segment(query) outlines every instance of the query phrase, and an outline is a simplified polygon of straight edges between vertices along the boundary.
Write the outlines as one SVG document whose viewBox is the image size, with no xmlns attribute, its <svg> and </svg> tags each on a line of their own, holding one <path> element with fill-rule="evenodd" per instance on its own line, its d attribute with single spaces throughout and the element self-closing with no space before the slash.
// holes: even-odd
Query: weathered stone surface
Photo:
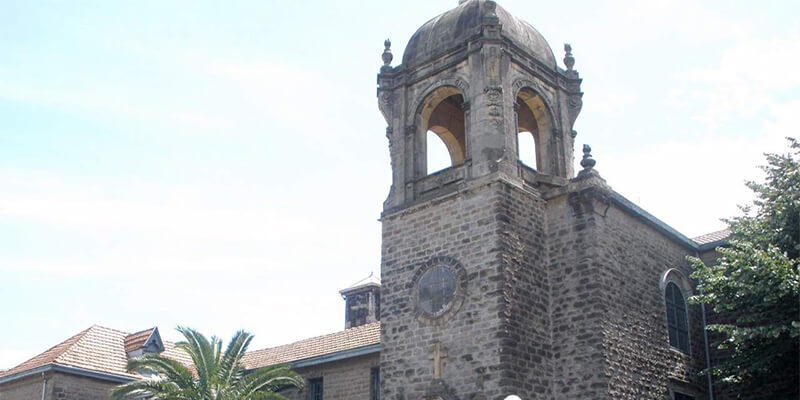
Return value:
<svg viewBox="0 0 800 400">
<path fill-rule="evenodd" d="M 492 1 L 468 1 L 423 26 L 411 40 L 401 66 L 381 69 L 378 91 L 381 107 L 389 125 L 390 139 L 393 182 L 383 213 L 381 369 L 384 399 L 501 399 L 513 393 L 524 399 L 664 399 L 675 390 L 701 398 L 705 395 L 704 381 L 698 374 L 705 364 L 700 310 L 689 306 L 691 349 L 689 356 L 669 346 L 662 279 L 670 268 L 687 277 L 691 272 L 684 258 L 696 249 L 609 189 L 587 156 L 582 174 L 574 179 L 574 123 L 581 108 L 580 79 L 568 45 L 569 70 L 543 67 L 541 42 L 533 40 L 520 44 L 506 36 L 517 27 Z M 416 304 L 417 277 L 439 259 L 452 259 L 466 278 L 457 295 L 459 302 L 436 316 L 422 314 Z M 452 168 L 427 175 L 425 139 L 428 129 L 438 134 L 451 154 Z M 531 132 L 536 144 L 536 169 L 521 165 L 517 152 L 518 132 Z M 438 105 L 448 102 L 461 106 L 451 111 Z"/>
<path fill-rule="evenodd" d="M 45 399 L 50 400 L 109 400 L 110 392 L 117 384 L 111 382 L 69 374 L 48 372 L 44 375 L 48 380 L 44 391 Z M 0 400 L 37 400 L 43 398 L 43 378 L 40 373 L 32 376 L 17 380 L 0 386 Z"/>
<path fill-rule="evenodd" d="M 297 370 L 306 380 L 317 378 L 323 378 L 324 399 L 328 400 L 365 399 L 370 399 L 371 387 L 370 377 L 372 369 L 379 367 L 379 356 L 375 354 L 328 363 L 315 367 L 304 368 Z M 305 400 L 309 398 L 307 390 L 292 390 L 280 393 L 292 400 Z"/>
</svg>

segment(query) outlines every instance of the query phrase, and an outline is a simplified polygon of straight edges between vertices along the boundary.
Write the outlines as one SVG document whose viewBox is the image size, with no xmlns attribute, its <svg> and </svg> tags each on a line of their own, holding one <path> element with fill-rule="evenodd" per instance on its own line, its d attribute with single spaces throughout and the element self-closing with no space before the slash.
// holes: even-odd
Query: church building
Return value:
<svg viewBox="0 0 800 400">
<path fill-rule="evenodd" d="M 694 290 L 686 255 L 714 260 L 714 248 L 724 243 L 725 231 L 691 240 L 614 191 L 597 170 L 590 146 L 578 147 L 581 170 L 574 171 L 577 132 L 572 128 L 582 108 L 581 82 L 570 45 L 564 45 L 563 68 L 545 39 L 534 28 L 490 0 L 468 0 L 422 25 L 411 38 L 399 64 L 394 66 L 390 43 L 387 39 L 378 76 L 377 101 L 385 120 L 393 180 L 382 213 L 381 280 L 371 277 L 340 292 L 346 301 L 344 331 L 248 353 L 244 361 L 249 368 L 287 362 L 307 380 L 305 389 L 282 393 L 293 400 L 502 400 L 513 394 L 524 400 L 591 399 L 714 399 L 714 381 L 700 372 L 712 362 L 704 308 L 685 302 Z M 24 382 L 43 399 L 105 399 L 107 390 L 122 381 L 141 378 L 120 369 L 133 350 L 156 351 L 175 350 L 173 345 L 154 338 L 149 348 L 133 340 L 135 335 L 93 326 L 80 338 L 60 344 L 32 362 L 0 374 L 0 400 L 29 399 Z M 447 147 L 451 166 L 435 172 L 428 168 L 427 135 L 433 135 Z M 96 350 L 117 361 L 77 364 L 82 358 L 66 356 L 102 339 Z M 101 388 L 91 394 L 70 394 L 71 376 Z M 535 162 L 521 162 L 519 143 L 525 136 L 535 144 Z"/>
</svg>

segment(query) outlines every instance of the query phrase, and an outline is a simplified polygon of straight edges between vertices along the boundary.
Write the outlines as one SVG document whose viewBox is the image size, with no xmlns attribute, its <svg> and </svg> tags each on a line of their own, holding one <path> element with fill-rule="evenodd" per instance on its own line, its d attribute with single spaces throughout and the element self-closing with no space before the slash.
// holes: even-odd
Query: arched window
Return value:
<svg viewBox="0 0 800 400">
<path fill-rule="evenodd" d="M 537 157 L 536 155 L 537 151 L 535 139 L 532 133 L 525 131 L 519 131 L 517 136 L 518 150 L 518 158 L 522 163 L 531 168 L 537 169 Z"/>
<path fill-rule="evenodd" d="M 436 171 L 463 163 L 466 157 L 466 136 L 465 121 L 464 98 L 456 87 L 445 86 L 438 89 L 429 96 L 424 104 L 421 114 L 421 122 L 426 131 L 425 142 L 425 173 L 429 174 Z M 442 144 L 446 151 L 443 155 L 441 149 Z"/>
<path fill-rule="evenodd" d="M 551 128 L 550 116 L 542 97 L 530 89 L 524 87 L 518 94 L 516 100 L 517 134 L 517 147 L 518 159 L 527 166 L 543 173 L 552 173 L 552 171 L 547 171 L 545 167 L 547 163 L 546 155 L 543 151 L 543 144 L 548 142 Z"/>
<path fill-rule="evenodd" d="M 446 145 L 435 132 L 429 130 L 426 135 L 427 170 L 427 173 L 430 174 L 449 167 L 452 166 L 452 163 L 450 155 Z"/>
<path fill-rule="evenodd" d="M 682 292 L 679 287 L 675 282 L 671 281 L 667 283 L 665 290 L 665 296 L 669 341 L 669 345 L 685 353 L 689 355 L 689 334 L 686 302 Z"/>
</svg>

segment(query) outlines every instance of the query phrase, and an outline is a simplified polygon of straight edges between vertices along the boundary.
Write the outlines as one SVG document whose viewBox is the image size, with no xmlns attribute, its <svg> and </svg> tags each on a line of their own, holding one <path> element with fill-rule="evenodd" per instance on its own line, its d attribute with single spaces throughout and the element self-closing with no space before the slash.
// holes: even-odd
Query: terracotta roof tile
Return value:
<svg viewBox="0 0 800 400">
<path fill-rule="evenodd" d="M 0 373 L 0 377 L 8 376 L 50 364 L 73 367 L 110 374 L 128 377 L 139 377 L 135 374 L 131 374 L 126 371 L 127 355 L 125 348 L 125 338 L 130 334 L 101 326 L 95 325 L 15 367 Z M 168 342 L 164 342 L 165 350 L 164 354 L 186 365 L 191 364 L 191 360 L 188 355 L 173 344 Z"/>
<path fill-rule="evenodd" d="M 177 347 L 175 343 L 163 341 L 164 351 L 160 353 L 160 354 L 170 358 L 177 361 L 193 370 L 194 366 L 192 358 L 183 350 Z"/>
<path fill-rule="evenodd" d="M 375 322 L 334 333 L 311 338 L 285 345 L 249 352 L 243 357 L 243 363 L 247 369 L 261 368 L 265 366 L 297 361 L 317 356 L 324 355 L 380 343 L 380 322 Z"/>
<path fill-rule="evenodd" d="M 0 376 L 5 376 L 14 374 L 46 365 L 54 362 L 66 351 L 86 334 L 92 328 L 89 328 L 71 337 L 40 354 L 30 359 L 15 367 L 6 370 L 0 373 Z"/>
<path fill-rule="evenodd" d="M 50 364 L 67 366 L 137 379 L 138 375 L 128 373 L 125 368 L 127 363 L 127 347 L 143 345 L 153 330 L 150 329 L 132 334 L 100 326 L 95 325 L 13 368 L 0 372 L 0 377 L 8 376 Z M 380 343 L 380 321 L 334 333 L 311 338 L 285 345 L 249 352 L 243 358 L 244 366 L 249 369 L 259 368 L 264 366 L 296 361 Z M 171 342 L 163 341 L 164 350 L 161 354 L 174 359 L 191 368 L 193 367 L 190 356 Z"/>
<path fill-rule="evenodd" d="M 701 245 L 711 243 L 722 241 L 729 237 L 731 233 L 730 229 L 725 229 L 709 233 L 693 238 L 692 240 Z"/>
<path fill-rule="evenodd" d="M 124 340 L 124 347 L 126 352 L 131 352 L 138 349 L 142 348 L 146 344 L 147 340 L 156 328 L 151 328 L 142 331 L 127 335 Z"/>
</svg>

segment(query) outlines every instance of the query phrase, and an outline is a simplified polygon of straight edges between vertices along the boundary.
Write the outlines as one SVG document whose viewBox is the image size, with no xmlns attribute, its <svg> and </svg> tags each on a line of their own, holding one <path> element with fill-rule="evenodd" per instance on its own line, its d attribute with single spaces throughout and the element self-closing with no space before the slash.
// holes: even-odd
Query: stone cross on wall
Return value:
<svg viewBox="0 0 800 400">
<path fill-rule="evenodd" d="M 440 346 L 440 342 L 436 342 L 433 353 L 433 355 L 429 358 L 434 361 L 434 377 L 437 379 L 441 379 L 442 367 L 442 360 L 448 357 L 447 353 L 442 352 Z"/>
</svg>

